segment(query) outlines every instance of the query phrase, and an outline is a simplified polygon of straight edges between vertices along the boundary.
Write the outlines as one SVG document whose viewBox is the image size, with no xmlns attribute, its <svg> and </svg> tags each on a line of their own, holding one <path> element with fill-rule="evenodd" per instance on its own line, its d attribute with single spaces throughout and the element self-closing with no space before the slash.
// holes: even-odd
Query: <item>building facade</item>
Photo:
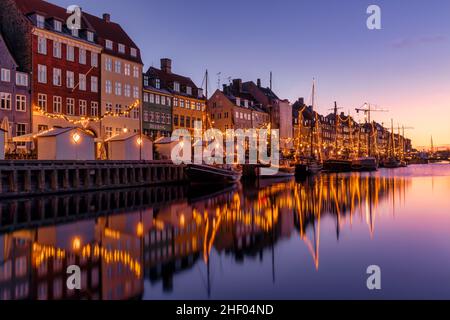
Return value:
<svg viewBox="0 0 450 320">
<path fill-rule="evenodd" d="M 30 93 L 30 78 L 28 73 L 22 72 L 20 67 L 17 63 L 2 35 L 0 31 L 0 127 L 6 131 L 6 139 L 10 140 L 14 137 L 24 135 L 30 132 L 31 128 Z M 9 143 L 6 140 L 6 146 L 10 149 Z M 14 150 L 7 150 L 10 152 Z"/>
<path fill-rule="evenodd" d="M 160 137 L 168 137 L 172 132 L 172 110 L 173 98 L 172 93 L 165 89 L 160 89 L 156 88 L 157 82 L 155 78 L 150 76 L 144 75 L 143 100 L 143 132 L 154 140 Z"/>
<path fill-rule="evenodd" d="M 171 93 L 172 97 L 171 103 L 166 100 L 164 111 L 169 112 L 168 103 L 172 105 L 172 130 L 181 129 L 186 129 L 193 134 L 195 121 L 200 121 L 204 126 L 206 105 L 206 99 L 203 94 L 203 90 L 195 85 L 195 84 L 190 78 L 176 74 L 172 72 L 172 60 L 165 58 L 161 60 L 161 69 L 150 67 L 145 75 L 151 82 L 150 84 L 157 90 Z M 161 103 L 156 105 L 163 105 Z M 167 120 L 165 124 L 167 125 Z"/>
<path fill-rule="evenodd" d="M 102 49 L 101 60 L 101 83 L 100 87 L 101 97 L 101 110 L 103 117 L 100 126 L 100 135 L 103 140 L 117 134 L 127 132 L 139 132 L 141 129 L 141 116 L 140 111 L 142 103 L 141 99 L 142 91 L 142 71 L 143 65 L 139 48 L 122 28 L 119 24 L 112 22 L 109 14 L 104 14 L 102 18 L 85 13 L 83 16 L 96 32 L 97 40 Z"/>
</svg>

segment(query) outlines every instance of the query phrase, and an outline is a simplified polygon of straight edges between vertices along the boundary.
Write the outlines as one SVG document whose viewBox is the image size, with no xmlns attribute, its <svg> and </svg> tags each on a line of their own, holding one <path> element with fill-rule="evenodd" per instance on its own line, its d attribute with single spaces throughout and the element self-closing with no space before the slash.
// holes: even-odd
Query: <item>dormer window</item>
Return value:
<svg viewBox="0 0 450 320">
<path fill-rule="evenodd" d="M 79 30 L 75 28 L 76 29 L 72 29 L 72 36 L 77 37 L 79 37 Z"/>
<path fill-rule="evenodd" d="M 119 53 L 125 54 L 125 45 L 123 44 L 118 44 L 118 47 Z"/>
<path fill-rule="evenodd" d="M 174 91 L 179 92 L 180 92 L 180 83 L 176 82 L 174 82 Z"/>
<path fill-rule="evenodd" d="M 156 79 L 155 82 L 155 87 L 158 89 L 160 89 L 160 85 L 161 87 L 160 83 L 160 79 Z"/>
<path fill-rule="evenodd" d="M 88 31 L 87 34 L 87 40 L 91 42 L 94 42 L 94 33 L 90 31 Z"/>
<path fill-rule="evenodd" d="M 38 28 L 44 28 L 45 26 L 45 20 L 44 16 L 40 15 L 36 15 L 36 24 Z"/>
<path fill-rule="evenodd" d="M 144 76 L 144 86 L 148 86 L 149 84 L 149 80 L 148 76 Z"/>
<path fill-rule="evenodd" d="M 248 108 L 248 100 L 244 100 L 244 107 L 247 108 Z"/>
<path fill-rule="evenodd" d="M 57 20 L 54 20 L 54 30 L 58 32 L 61 32 L 62 30 L 62 22 Z"/>
<path fill-rule="evenodd" d="M 186 89 L 186 94 L 191 95 L 192 95 L 192 88 L 189 86 L 187 86 Z"/>
<path fill-rule="evenodd" d="M 199 88 L 198 91 L 198 98 L 203 98 L 203 89 Z"/>
<path fill-rule="evenodd" d="M 137 57 L 137 49 L 135 48 L 131 48 L 130 51 L 131 56 L 133 57 Z"/>
<path fill-rule="evenodd" d="M 110 50 L 113 50 L 113 42 L 110 40 L 106 40 L 106 48 Z"/>
</svg>

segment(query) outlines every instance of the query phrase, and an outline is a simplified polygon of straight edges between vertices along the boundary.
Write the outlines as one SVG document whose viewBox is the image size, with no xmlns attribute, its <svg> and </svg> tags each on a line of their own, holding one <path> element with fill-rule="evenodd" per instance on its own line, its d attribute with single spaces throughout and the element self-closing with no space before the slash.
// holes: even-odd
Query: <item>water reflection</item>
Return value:
<svg viewBox="0 0 450 320">
<path fill-rule="evenodd" d="M 276 281 L 275 245 L 280 241 L 294 236 L 299 238 L 310 254 L 311 262 L 317 271 L 320 267 L 321 220 L 332 219 L 335 224 L 335 238 L 339 240 L 342 228 L 357 221 L 366 223 L 368 232 L 374 236 L 380 203 L 388 201 L 396 208 L 412 182 L 408 177 L 351 174 L 347 175 L 324 175 L 298 183 L 291 180 L 255 185 L 237 185 L 226 190 L 194 189 L 183 186 L 125 190 L 18 200 L 2 201 L 0 207 L 0 299 L 141 299 L 146 292 L 145 281 L 152 287 L 162 282 L 162 291 L 170 297 L 177 275 L 200 266 L 206 271 L 201 276 L 206 294 L 210 296 L 213 289 L 211 278 L 211 255 L 230 257 L 244 268 L 246 258 L 263 260 L 264 252 L 270 252 L 272 282 Z M 82 269 L 82 291 L 66 290 L 66 267 L 76 264 Z M 189 299 L 189 288 L 184 288 Z"/>
</svg>

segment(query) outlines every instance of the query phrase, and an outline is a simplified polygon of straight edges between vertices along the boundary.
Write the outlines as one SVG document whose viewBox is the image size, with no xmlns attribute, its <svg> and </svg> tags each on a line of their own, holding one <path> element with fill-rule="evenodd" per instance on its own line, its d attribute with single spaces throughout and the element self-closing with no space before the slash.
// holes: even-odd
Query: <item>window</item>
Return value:
<svg viewBox="0 0 450 320">
<path fill-rule="evenodd" d="M 79 30 L 75 28 L 76 29 L 72 29 L 72 36 L 77 37 L 79 37 Z"/>
<path fill-rule="evenodd" d="M 44 65 L 38 65 L 38 82 L 41 83 L 47 83 L 47 67 Z"/>
<path fill-rule="evenodd" d="M 160 96 L 159 95 L 155 95 L 155 102 L 156 104 L 160 104 Z"/>
<path fill-rule="evenodd" d="M 192 88 L 189 86 L 186 87 L 186 92 L 188 95 L 192 95 Z"/>
<path fill-rule="evenodd" d="M 62 113 L 62 98 L 59 96 L 54 96 L 53 99 L 53 112 L 56 113 Z"/>
<path fill-rule="evenodd" d="M 84 74 L 79 74 L 79 90 L 84 91 L 86 91 L 86 75 Z"/>
<path fill-rule="evenodd" d="M 53 57 L 57 58 L 61 58 L 62 54 L 61 56 L 61 43 L 57 41 L 54 41 L 53 44 Z"/>
<path fill-rule="evenodd" d="M 75 79 L 74 72 L 68 71 L 66 73 L 66 84 L 67 88 L 71 88 L 70 89 L 74 88 L 75 83 Z"/>
<path fill-rule="evenodd" d="M 134 85 L 133 92 L 133 97 L 137 99 L 141 98 L 140 97 L 139 91 L 139 87 L 135 86 Z"/>
<path fill-rule="evenodd" d="M 9 93 L 0 92 L 0 109 L 3 110 L 11 110 L 11 94 Z"/>
<path fill-rule="evenodd" d="M 180 117 L 180 126 L 183 127 L 185 126 L 185 118 L 182 114 Z"/>
<path fill-rule="evenodd" d="M 176 107 L 178 106 L 178 98 L 174 98 L 173 102 L 173 106 Z"/>
<path fill-rule="evenodd" d="M 143 120 L 144 122 L 148 122 L 149 120 L 149 114 L 148 110 L 144 110 L 143 115 Z"/>
<path fill-rule="evenodd" d="M 180 99 L 180 107 L 183 108 L 184 108 L 185 104 L 184 105 L 184 100 L 182 99 Z"/>
<path fill-rule="evenodd" d="M 94 33 L 90 31 L 88 31 L 87 34 L 87 40 L 91 42 L 94 42 Z"/>
<path fill-rule="evenodd" d="M 131 48 L 130 51 L 131 56 L 133 57 L 137 57 L 137 49 L 135 48 Z"/>
<path fill-rule="evenodd" d="M 120 104 L 116 104 L 115 107 L 115 112 L 116 114 L 120 114 L 122 112 L 122 108 Z"/>
<path fill-rule="evenodd" d="M 108 137 L 108 138 L 112 136 L 112 127 L 105 127 L 106 136 Z"/>
<path fill-rule="evenodd" d="M 150 103 L 154 103 L 155 101 L 155 95 L 154 94 L 150 94 L 149 97 L 149 99 Z"/>
<path fill-rule="evenodd" d="M 41 54 L 46 55 L 47 53 L 47 39 L 42 37 L 38 37 L 38 53 Z"/>
<path fill-rule="evenodd" d="M 166 98 L 167 97 L 163 96 L 161 98 L 161 105 L 166 105 Z"/>
<path fill-rule="evenodd" d="M 67 106 L 67 114 L 70 115 L 74 115 L 75 113 L 75 100 L 72 98 L 67 98 L 66 102 Z"/>
<path fill-rule="evenodd" d="M 179 125 L 178 116 L 179 115 L 174 115 L 173 120 L 173 122 L 174 126 L 178 126 Z"/>
<path fill-rule="evenodd" d="M 125 68 L 124 72 L 126 76 L 130 76 L 131 74 L 131 68 L 130 64 L 125 64 Z"/>
<path fill-rule="evenodd" d="M 98 67 L 98 54 L 93 52 L 91 52 L 91 66 L 94 67 Z"/>
<path fill-rule="evenodd" d="M 117 60 L 115 62 L 115 72 L 120 74 L 121 72 L 121 61 Z"/>
<path fill-rule="evenodd" d="M 105 85 L 105 90 L 107 94 L 112 94 L 112 82 L 110 80 L 106 80 Z"/>
<path fill-rule="evenodd" d="M 155 116 L 154 117 L 154 112 L 152 111 L 151 110 L 149 115 L 150 117 L 149 118 L 150 122 L 154 122 Z"/>
<path fill-rule="evenodd" d="M 96 117 L 98 116 L 98 102 L 91 102 L 91 116 Z"/>
<path fill-rule="evenodd" d="M 115 94 L 119 96 L 123 95 L 122 94 L 122 84 L 118 82 L 116 82 L 115 85 Z"/>
<path fill-rule="evenodd" d="M 43 16 L 39 15 L 37 15 L 36 18 L 36 24 L 38 28 L 44 28 L 45 26 L 45 18 Z"/>
<path fill-rule="evenodd" d="M 186 127 L 190 128 L 189 127 L 191 126 L 190 123 L 191 125 L 190 121 L 191 123 L 190 118 L 188 115 L 186 118 Z"/>
<path fill-rule="evenodd" d="M 16 111 L 25 112 L 26 110 L 26 96 L 22 95 L 16 95 Z"/>
<path fill-rule="evenodd" d="M 110 50 L 113 50 L 113 42 L 110 40 L 106 40 L 106 48 Z"/>
<path fill-rule="evenodd" d="M 139 78 L 139 68 L 137 66 L 133 66 L 133 74 L 134 78 Z"/>
<path fill-rule="evenodd" d="M 79 63 L 82 64 L 86 64 L 86 50 L 80 48 L 79 51 Z"/>
<path fill-rule="evenodd" d="M 161 113 L 157 112 L 155 114 L 155 121 L 156 123 L 160 123 L 161 117 L 160 118 L 160 114 Z"/>
<path fill-rule="evenodd" d="M 24 123 L 17 123 L 16 126 L 16 136 L 22 136 L 26 134 L 26 124 Z M 17 274 L 17 271 L 16 272 Z"/>
<path fill-rule="evenodd" d="M 60 32 L 62 31 L 62 22 L 57 20 L 54 20 L 54 30 Z"/>
<path fill-rule="evenodd" d="M 139 109 L 135 108 L 133 110 L 133 118 L 135 119 L 139 119 Z"/>
<path fill-rule="evenodd" d="M 108 113 L 112 113 L 112 103 L 106 102 L 105 107 L 106 112 Z"/>
<path fill-rule="evenodd" d="M 79 100 L 79 112 L 80 116 L 86 116 L 87 114 L 87 104 L 86 100 Z"/>
<path fill-rule="evenodd" d="M 40 110 L 46 111 L 47 109 L 47 95 L 45 94 L 38 94 L 38 106 Z"/>
<path fill-rule="evenodd" d="M 11 81 L 10 77 L 11 79 L 11 71 L 8 69 L 6 69 L 2 68 L 1 71 L 1 81 L 5 82 L 9 82 Z"/>
<path fill-rule="evenodd" d="M 160 79 L 155 79 L 155 87 L 158 89 L 160 89 Z"/>
<path fill-rule="evenodd" d="M 180 92 L 180 83 L 176 82 L 174 82 L 174 91 L 179 92 Z"/>
<path fill-rule="evenodd" d="M 118 49 L 119 53 L 125 54 L 125 45 L 121 44 L 118 44 Z"/>
<path fill-rule="evenodd" d="M 201 104 L 199 103 L 196 104 L 196 109 L 199 111 L 201 111 Z"/>
<path fill-rule="evenodd" d="M 91 92 L 97 93 L 98 91 L 98 78 L 94 76 L 92 76 L 91 79 Z"/>
<path fill-rule="evenodd" d="M 124 95 L 127 97 L 131 97 L 131 86 L 129 84 L 125 84 L 124 87 Z"/>
<path fill-rule="evenodd" d="M 105 67 L 106 71 L 110 71 L 111 73 L 112 69 L 112 59 L 110 58 L 106 58 L 106 60 Z"/>
<path fill-rule="evenodd" d="M 149 103 L 149 94 L 145 92 L 143 96 L 143 101 L 147 103 L 148 101 Z"/>
<path fill-rule="evenodd" d="M 168 96 L 166 100 L 167 102 L 167 106 L 169 106 L 170 108 L 171 104 L 171 100 Z"/>
<path fill-rule="evenodd" d="M 61 69 L 54 68 L 53 71 L 53 85 L 56 86 L 61 86 L 62 84 L 62 73 Z"/>
<path fill-rule="evenodd" d="M 148 86 L 149 84 L 149 80 L 148 76 L 144 76 L 144 86 Z"/>
<path fill-rule="evenodd" d="M 74 62 L 74 54 L 75 56 L 74 52 L 75 50 L 73 46 L 67 45 L 66 48 L 66 58 L 69 62 L 70 61 Z"/>
</svg>

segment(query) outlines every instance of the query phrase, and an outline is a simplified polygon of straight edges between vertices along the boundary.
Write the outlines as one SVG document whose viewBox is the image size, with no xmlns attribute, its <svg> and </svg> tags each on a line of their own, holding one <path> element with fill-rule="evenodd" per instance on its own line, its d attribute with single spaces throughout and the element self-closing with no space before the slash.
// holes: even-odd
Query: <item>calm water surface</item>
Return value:
<svg viewBox="0 0 450 320">
<path fill-rule="evenodd" d="M 436 164 L 392 170 L 384 170 L 371 174 L 325 174 L 303 182 L 283 181 L 261 182 L 257 185 L 238 185 L 225 190 L 214 188 L 200 189 L 182 186 L 138 189 L 16 200 L 1 200 L 0 205 L 0 299 L 314 299 L 405 298 L 450 299 L 450 164 Z M 66 290 L 66 267 L 75 264 L 80 265 L 82 272 L 82 291 L 76 292 Z M 377 264 L 382 270 L 382 291 L 369 291 L 366 286 L 366 267 Z"/>
</svg>

